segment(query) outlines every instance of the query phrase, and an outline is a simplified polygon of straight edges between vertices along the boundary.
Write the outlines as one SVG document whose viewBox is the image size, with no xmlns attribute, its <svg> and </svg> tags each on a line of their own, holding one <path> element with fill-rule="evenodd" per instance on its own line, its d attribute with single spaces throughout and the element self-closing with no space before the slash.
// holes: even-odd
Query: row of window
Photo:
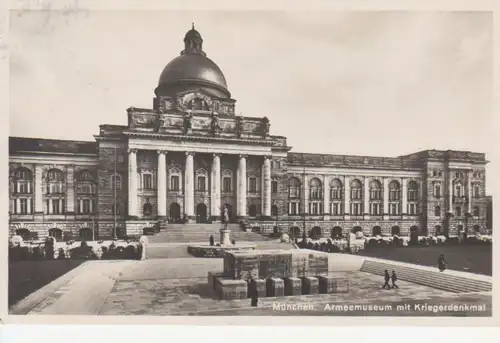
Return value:
<svg viewBox="0 0 500 343">
<path fill-rule="evenodd" d="M 311 202 L 307 205 L 309 210 L 308 214 L 315 215 L 323 215 L 323 202 Z M 344 205 L 340 202 L 330 203 L 330 214 L 339 216 L 343 215 Z M 355 216 L 359 215 L 359 216 L 363 215 L 363 203 L 350 203 L 350 214 Z M 382 204 L 378 203 L 370 204 L 369 213 L 374 216 L 383 215 Z M 293 215 L 300 215 L 300 202 L 289 202 L 288 214 Z M 400 215 L 401 213 L 399 203 L 391 203 L 389 206 L 389 215 Z M 407 211 L 408 215 L 417 215 L 417 204 L 408 204 Z"/>
<path fill-rule="evenodd" d="M 458 217 L 462 216 L 463 214 L 462 207 L 458 206 L 456 206 L 454 210 L 454 215 Z M 475 217 L 479 217 L 480 215 L 480 209 L 478 206 L 474 206 L 472 210 L 472 215 Z M 436 206 L 434 209 L 434 215 L 437 217 L 441 217 L 442 213 L 441 207 L 440 206 Z"/>
<path fill-rule="evenodd" d="M 465 195 L 465 187 L 459 182 L 455 184 L 453 191 L 453 196 L 458 197 L 464 197 Z M 433 193 L 434 197 L 439 198 L 442 196 L 442 185 L 439 183 L 435 183 L 433 189 Z M 480 198 L 481 194 L 481 189 L 479 184 L 473 184 L 472 187 L 472 196 L 475 198 Z"/>
<path fill-rule="evenodd" d="M 33 214 L 33 198 L 23 198 L 13 202 L 13 214 L 25 215 L 28 214 Z M 66 204 L 65 199 L 47 199 L 46 201 L 45 214 L 55 214 L 53 215 L 64 214 L 66 211 Z M 86 214 L 95 213 L 97 209 L 96 200 L 90 199 L 80 199 L 75 204 L 75 210 L 77 214 Z"/>
</svg>

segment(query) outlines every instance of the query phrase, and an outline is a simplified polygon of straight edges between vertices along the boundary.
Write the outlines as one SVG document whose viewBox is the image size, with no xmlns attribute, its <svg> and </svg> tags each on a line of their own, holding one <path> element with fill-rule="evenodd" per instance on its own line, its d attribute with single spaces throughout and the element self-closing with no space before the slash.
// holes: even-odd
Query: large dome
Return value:
<svg viewBox="0 0 500 343">
<path fill-rule="evenodd" d="M 230 94 L 227 88 L 226 80 L 220 68 L 210 59 L 205 54 L 202 49 L 202 39 L 200 34 L 194 28 L 188 31 L 184 39 L 185 44 L 185 48 L 179 56 L 166 65 L 161 74 L 156 92 L 164 93 L 162 90 L 169 92 L 169 90 L 178 91 L 182 91 L 191 88 L 203 88 L 223 98 L 229 98 Z"/>
</svg>

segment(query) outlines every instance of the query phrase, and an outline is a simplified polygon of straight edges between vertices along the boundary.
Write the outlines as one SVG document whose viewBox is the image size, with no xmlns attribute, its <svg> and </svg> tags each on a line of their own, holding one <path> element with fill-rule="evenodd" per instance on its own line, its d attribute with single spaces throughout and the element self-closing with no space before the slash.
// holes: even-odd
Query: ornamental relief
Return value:
<svg viewBox="0 0 500 343">
<path fill-rule="evenodd" d="M 133 113 L 131 116 L 131 125 L 134 127 L 139 127 L 148 128 L 155 127 L 156 125 L 157 117 L 156 115 L 146 114 L 141 114 Z"/>
</svg>

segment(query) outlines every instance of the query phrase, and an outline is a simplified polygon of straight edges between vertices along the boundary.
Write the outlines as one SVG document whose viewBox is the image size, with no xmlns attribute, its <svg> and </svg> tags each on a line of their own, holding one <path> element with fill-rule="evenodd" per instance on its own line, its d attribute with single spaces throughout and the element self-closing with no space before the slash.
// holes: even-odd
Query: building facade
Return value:
<svg viewBox="0 0 500 343">
<path fill-rule="evenodd" d="M 95 141 L 89 142 L 10 137 L 9 173 L 10 199 L 10 233 L 41 238 L 50 235 L 64 239 L 136 235 L 153 226 L 165 228 L 172 222 L 212 222 L 220 220 L 221 208 L 227 207 L 232 221 L 250 221 L 264 226 L 271 225 L 300 234 L 304 227 L 317 235 L 328 236 L 361 230 L 368 235 L 451 234 L 492 230 L 487 224 L 487 201 L 485 185 L 485 166 L 487 162 L 483 153 L 429 150 L 398 157 L 376 157 L 295 153 L 287 143 L 286 137 L 271 135 L 269 118 L 238 116 L 223 73 L 202 49 L 203 39 L 194 28 L 185 35 L 183 52 L 165 67 L 160 77 L 151 109 L 128 108 L 128 125 L 100 125 Z"/>
</svg>

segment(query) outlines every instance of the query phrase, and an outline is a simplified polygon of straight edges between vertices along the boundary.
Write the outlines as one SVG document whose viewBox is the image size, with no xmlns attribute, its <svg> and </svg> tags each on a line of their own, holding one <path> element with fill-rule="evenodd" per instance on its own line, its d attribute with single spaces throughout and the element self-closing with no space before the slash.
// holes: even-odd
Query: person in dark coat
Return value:
<svg viewBox="0 0 500 343">
<path fill-rule="evenodd" d="M 388 270 L 385 270 L 384 275 L 385 282 L 383 286 L 381 287 L 384 288 L 390 289 L 390 287 L 389 282 L 391 278 L 390 277 Z"/>
<path fill-rule="evenodd" d="M 444 254 L 441 253 L 438 259 L 438 267 L 440 271 L 441 272 L 442 272 L 446 269 L 446 265 L 444 257 Z"/>
<path fill-rule="evenodd" d="M 400 288 L 396 285 L 397 277 L 396 272 L 393 270 L 391 275 L 392 287 L 393 288 Z"/>
<path fill-rule="evenodd" d="M 250 281 L 250 288 L 251 306 L 253 307 L 257 307 L 258 303 L 258 296 L 257 283 L 253 277 Z"/>
<path fill-rule="evenodd" d="M 210 246 L 214 246 L 214 237 L 215 236 L 211 235 L 210 234 L 209 241 Z"/>
</svg>

